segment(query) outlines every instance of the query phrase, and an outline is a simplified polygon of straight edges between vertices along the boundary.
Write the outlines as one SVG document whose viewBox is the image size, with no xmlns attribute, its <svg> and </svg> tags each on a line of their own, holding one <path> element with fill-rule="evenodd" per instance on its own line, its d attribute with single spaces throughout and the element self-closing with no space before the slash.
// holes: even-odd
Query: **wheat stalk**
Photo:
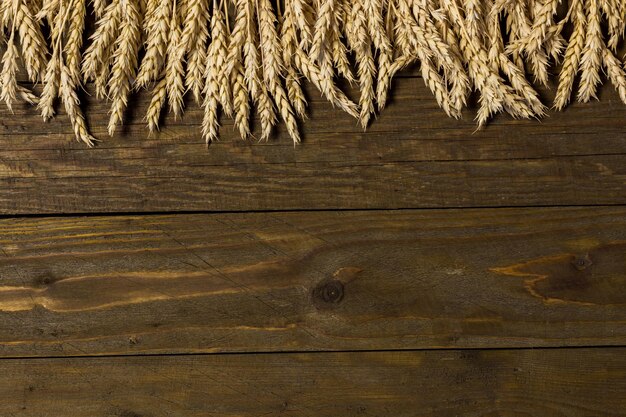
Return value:
<svg viewBox="0 0 626 417">
<path fill-rule="evenodd" d="M 159 130 L 159 121 L 161 113 L 166 101 L 167 95 L 167 85 L 165 76 L 162 77 L 155 85 L 152 91 L 151 101 L 150 101 L 146 115 L 146 119 L 149 131 L 152 133 Z"/>
<path fill-rule="evenodd" d="M 226 73 L 230 75 L 230 82 L 232 93 L 233 102 L 234 120 L 235 127 L 243 140 L 250 136 L 250 99 L 248 87 L 251 83 L 258 84 L 256 65 L 256 50 L 255 53 L 254 64 L 247 63 L 251 66 L 250 71 L 254 72 L 254 81 L 247 80 L 246 73 L 246 69 L 243 62 L 244 48 L 246 46 L 251 16 L 251 10 L 246 0 L 234 0 L 235 13 L 234 24 L 230 37 L 229 49 L 227 59 L 227 68 Z M 259 88 L 255 86 L 255 92 Z"/>
<path fill-rule="evenodd" d="M 530 18 L 535 16 L 535 7 L 531 4 L 517 0 L 514 3 L 512 13 L 512 21 L 515 27 L 516 41 L 512 42 L 507 48 L 507 52 L 516 55 L 520 61 L 524 55 L 530 65 L 530 70 L 533 75 L 535 80 L 543 84 L 547 83 L 548 77 L 548 58 L 543 48 L 539 47 L 532 49 L 534 44 L 533 39 L 537 37 L 537 33 L 541 33 L 543 29 L 543 22 L 539 23 L 538 28 L 533 29 L 533 24 Z M 520 62 L 518 65 L 521 69 L 524 65 Z M 536 44 L 542 44 L 539 40 Z M 553 1 L 551 0 L 540 0 L 543 1 Z"/>
<path fill-rule="evenodd" d="M 60 5 L 60 0 L 44 0 L 40 8 L 35 15 L 35 18 L 40 21 L 47 20 L 51 22 L 55 19 L 54 18 L 58 12 Z"/>
<path fill-rule="evenodd" d="M 305 0 L 291 0 L 286 2 L 285 3 L 285 7 L 290 9 L 291 12 L 295 18 L 295 22 L 301 38 L 302 40 L 302 49 L 309 49 L 313 41 L 312 23 L 314 20 L 314 14 L 313 9 L 309 3 Z"/>
<path fill-rule="evenodd" d="M 360 111 L 359 116 L 359 120 L 364 130 L 367 126 L 374 111 L 374 82 L 376 71 L 376 67 L 372 51 L 371 39 L 368 32 L 368 26 L 365 8 L 364 0 L 354 0 L 346 16 L 346 32 L 349 46 L 354 53 L 357 61 L 357 75 L 361 91 L 359 102 Z"/>
<path fill-rule="evenodd" d="M 299 118 L 306 118 L 306 109 L 307 103 L 302 90 L 298 76 L 294 67 L 294 52 L 298 46 L 298 36 L 293 9 L 287 4 L 283 10 L 280 33 L 281 44 L 283 60 L 286 74 L 285 81 L 288 97 L 293 107 L 296 114 Z"/>
<path fill-rule="evenodd" d="M 319 84 L 322 94 L 328 97 L 333 95 L 335 88 L 335 81 L 334 81 L 336 74 L 333 64 L 333 58 L 330 45 L 325 41 L 318 47 L 316 52 L 313 48 L 316 48 L 315 44 L 317 39 L 314 38 L 313 44 L 307 54 L 312 58 L 309 66 L 315 66 L 319 79 Z M 331 31 L 332 25 L 332 18 L 326 18 L 329 21 L 328 28 L 323 29 L 328 32 Z M 320 10 L 320 14 L 325 12 Z"/>
<path fill-rule="evenodd" d="M 523 70 L 513 62 L 505 52 L 504 41 L 500 24 L 500 18 L 505 9 L 505 2 L 495 2 L 487 17 L 489 51 L 488 55 L 493 71 L 501 71 L 508 79 L 512 87 L 526 102 L 532 111 L 536 116 L 543 116 L 546 110 L 546 106 L 541 101 L 537 92 L 527 80 Z"/>
<path fill-rule="evenodd" d="M 479 100 L 480 107 L 477 116 L 478 126 L 483 126 L 492 115 L 505 109 L 514 117 L 528 118 L 534 116 L 527 103 L 510 87 L 506 85 L 498 73 L 492 70 L 489 64 L 488 57 L 482 33 L 472 33 L 472 30 L 476 30 L 476 25 L 470 24 L 473 17 L 464 17 L 457 3 L 453 0 L 443 0 L 453 22 L 459 30 L 460 45 L 464 58 L 468 65 L 469 74 L 475 86 L 481 93 Z"/>
<path fill-rule="evenodd" d="M 135 82 L 138 87 L 145 87 L 151 82 L 157 79 L 164 65 L 166 55 L 168 36 L 170 30 L 171 16 L 172 11 L 171 0 L 153 0 L 148 2 L 148 8 L 144 28 L 147 38 L 145 49 L 145 55 L 142 60 Z"/>
<path fill-rule="evenodd" d="M 245 80 L 243 65 L 238 61 L 231 75 L 231 81 L 233 92 L 233 102 L 235 117 L 235 126 L 238 130 L 242 139 L 246 139 L 250 134 L 249 120 L 250 116 L 250 111 L 249 98 Z"/>
<path fill-rule="evenodd" d="M 427 1 L 422 1 L 413 4 L 413 12 L 417 18 L 417 28 L 412 26 L 413 30 L 417 30 L 416 35 L 424 40 L 422 47 L 426 48 L 426 53 L 431 56 L 436 64 L 443 69 L 444 77 L 450 85 L 449 92 L 450 116 L 459 118 L 462 110 L 465 105 L 470 89 L 470 81 L 463 64 L 460 50 L 451 46 L 444 40 L 444 36 L 433 22 L 428 11 L 433 7 L 428 5 Z M 457 39 L 455 35 L 449 33 L 445 35 Z M 487 27 L 485 23 L 482 27 Z"/>
<path fill-rule="evenodd" d="M 167 82 L 164 75 L 162 75 L 160 80 L 155 84 L 152 90 L 152 98 L 150 99 L 150 103 L 146 112 L 146 120 L 148 123 L 148 130 L 152 133 L 159 130 L 159 120 L 161 117 L 161 112 L 167 100 Z"/>
<path fill-rule="evenodd" d="M 367 28 L 374 47 L 377 51 L 378 55 L 376 88 L 375 95 L 379 112 L 384 109 L 391 81 L 391 70 L 393 53 L 390 40 L 385 28 L 384 15 L 386 8 L 385 4 L 383 0 L 365 0 L 364 5 L 367 21 Z"/>
<path fill-rule="evenodd" d="M 623 65 L 614 55 L 609 48 L 604 47 L 603 50 L 603 54 L 604 64 L 606 68 L 608 76 L 610 80 L 614 85 L 619 95 L 621 100 L 626 104 L 626 74 L 624 70 Z"/>
<path fill-rule="evenodd" d="M 275 24 L 276 20 L 273 9 L 269 0 L 257 0 L 257 6 L 259 21 L 260 49 L 262 56 L 263 79 L 269 94 L 273 97 L 280 115 L 285 122 L 288 132 L 294 143 L 300 143 L 300 136 L 295 116 L 292 108 L 284 88 L 281 82 L 283 67 L 282 56 L 280 52 L 280 44 Z M 261 138 L 267 140 L 269 136 L 266 131 Z"/>
<path fill-rule="evenodd" d="M 344 42 L 340 26 L 344 18 L 345 7 L 341 7 L 341 3 L 338 8 L 337 13 L 333 14 L 333 19 L 331 27 L 330 40 L 331 45 L 330 46 L 333 64 L 337 68 L 337 72 L 345 79 L 352 84 L 355 80 L 348 56 L 348 49 Z M 347 1 L 345 0 L 336 0 L 339 1 Z"/>
<path fill-rule="evenodd" d="M 183 110 L 183 98 L 185 91 L 185 86 L 184 82 L 185 76 L 184 60 L 185 52 L 185 44 L 183 43 L 182 30 L 180 24 L 180 20 L 183 15 L 180 7 L 176 10 L 176 4 L 174 2 L 170 26 L 170 31 L 168 43 L 165 76 L 170 108 L 173 113 L 175 118 L 182 116 Z"/>
<path fill-rule="evenodd" d="M 488 14 L 486 28 L 487 26 L 488 44 L 488 58 L 493 70 L 497 70 L 502 65 L 501 58 L 505 55 L 503 33 L 500 23 L 501 15 L 503 11 L 503 4 L 494 3 Z"/>
<path fill-rule="evenodd" d="M 123 15 L 120 34 L 116 41 L 115 50 L 112 57 L 113 63 L 111 71 L 109 86 L 109 95 L 112 100 L 108 130 L 109 135 L 113 135 L 117 124 L 121 123 L 123 119 L 123 115 L 128 103 L 128 98 L 137 69 L 138 52 L 140 40 L 140 29 L 141 19 L 138 6 L 135 0 L 124 0 L 119 7 L 123 7 Z"/>
<path fill-rule="evenodd" d="M 578 73 L 580 61 L 583 53 L 585 41 L 587 24 L 584 9 L 583 0 L 574 0 L 570 7 L 569 18 L 573 23 L 573 28 L 565 54 L 559 76 L 559 82 L 554 102 L 554 107 L 558 110 L 563 109 L 569 102 L 576 75 Z"/>
<path fill-rule="evenodd" d="M 80 101 L 76 93 L 77 87 L 68 67 L 61 63 L 60 88 L 61 96 L 65 106 L 65 110 L 68 116 L 74 131 L 76 138 L 80 140 L 91 148 L 96 140 L 88 131 L 84 117 L 79 107 Z"/>
<path fill-rule="evenodd" d="M 285 81 L 287 88 L 287 92 L 289 100 L 293 106 L 295 112 L 298 117 L 302 119 L 306 118 L 306 112 L 307 102 L 299 80 L 297 75 L 294 69 L 291 66 L 286 69 L 287 72 Z"/>
<path fill-rule="evenodd" d="M 1 0 L 0 5 L 0 23 L 3 29 L 9 28 L 13 29 L 10 24 L 12 22 L 15 10 L 12 0 Z"/>
<path fill-rule="evenodd" d="M 320 69 L 313 63 L 305 52 L 301 49 L 296 49 L 294 57 L 294 66 L 300 71 L 304 77 L 314 85 L 317 89 L 321 91 L 332 104 L 340 108 L 353 117 L 357 119 L 360 117 L 359 113 L 358 106 L 353 102 L 334 84 L 323 87 L 324 82 L 322 78 Z"/>
<path fill-rule="evenodd" d="M 25 102 L 31 105 L 38 105 L 40 98 L 30 90 L 22 86 L 18 85 L 17 88 L 17 93 L 19 97 L 20 98 Z"/>
<path fill-rule="evenodd" d="M 92 4 L 95 16 L 97 19 L 101 19 L 103 16 L 105 12 L 107 4 L 107 0 L 92 0 Z"/>
<path fill-rule="evenodd" d="M 4 101 L 11 112 L 12 110 L 12 105 L 16 98 L 17 92 L 17 86 L 16 75 L 18 68 L 18 53 L 13 34 L 12 34 L 7 44 L 6 50 L 2 59 L 2 72 L 0 78 L 0 100 Z"/>
<path fill-rule="evenodd" d="M 597 98 L 597 87 L 600 82 L 600 73 L 603 43 L 600 22 L 600 13 L 598 0 L 585 0 L 585 10 L 587 18 L 587 30 L 586 34 L 583 54 L 581 58 L 580 68 L 581 76 L 579 89 L 577 99 L 581 102 L 587 102 L 592 98 Z"/>
<path fill-rule="evenodd" d="M 81 51 L 84 25 L 86 9 L 85 4 L 85 0 L 75 0 L 69 16 L 69 24 L 66 42 L 65 41 L 64 50 L 65 59 L 69 72 L 75 83 L 79 83 L 81 78 L 81 70 L 80 66 L 81 62 Z"/>
<path fill-rule="evenodd" d="M 45 122 L 49 120 L 55 115 L 54 103 L 58 95 L 60 80 L 60 61 L 55 53 L 50 60 L 47 67 L 43 82 L 43 89 L 38 107 Z"/>
<path fill-rule="evenodd" d="M 242 20 L 244 25 L 245 37 L 242 47 L 243 62 L 244 68 L 244 77 L 250 95 L 252 100 L 256 101 L 260 87 L 260 80 L 258 74 L 259 63 L 258 50 L 256 40 L 257 38 L 255 26 L 254 11 L 254 3 L 246 0 L 242 0 L 242 5 L 243 15 Z"/>
<path fill-rule="evenodd" d="M 532 7 L 534 20 L 531 29 L 527 36 L 522 42 L 522 48 L 529 54 L 534 53 L 543 48 L 544 43 L 548 37 L 549 31 L 553 24 L 553 16 L 557 13 L 558 0 L 538 0 L 533 8 Z"/>
<path fill-rule="evenodd" d="M 104 66 L 108 67 L 114 43 L 119 34 L 122 14 L 121 0 L 114 0 L 106 7 L 103 17 L 97 22 L 96 31 L 90 36 L 91 42 L 84 55 L 82 66 L 82 71 L 85 81 L 93 81 L 101 73 Z"/>
<path fill-rule="evenodd" d="M 46 56 L 45 41 L 43 37 L 40 25 L 36 21 L 34 15 L 24 1 L 13 0 L 15 8 L 14 25 L 19 33 L 22 57 L 29 77 L 32 81 L 38 81 L 42 78 L 46 65 Z"/>
<path fill-rule="evenodd" d="M 232 93 L 229 87 L 230 83 L 230 75 L 227 70 L 228 40 L 226 22 L 226 18 L 221 6 L 220 8 L 216 1 L 214 4 L 213 16 L 215 17 L 215 25 L 212 30 L 211 35 L 215 53 L 212 58 L 214 60 L 213 65 L 213 69 L 216 75 L 216 81 L 218 85 L 219 96 L 219 100 L 223 110 L 227 116 L 232 116 L 233 112 L 232 103 Z"/>
<path fill-rule="evenodd" d="M 333 24 L 335 9 L 336 9 L 335 0 L 318 0 L 319 4 L 317 11 L 317 15 L 314 26 L 313 39 L 309 52 L 315 61 L 318 61 L 323 52 L 327 52 L 329 44 L 328 40 L 329 38 L 331 28 Z"/>
<path fill-rule="evenodd" d="M 49 15 L 52 32 L 52 59 L 58 62 L 50 64 L 46 70 L 46 78 L 54 84 L 48 91 L 49 96 L 43 96 L 49 101 L 42 109 L 42 114 L 45 120 L 54 113 L 53 104 L 54 97 L 59 95 L 63 103 L 74 132 L 76 138 L 91 148 L 96 140 L 89 132 L 82 112 L 80 108 L 80 101 L 76 92 L 80 85 L 79 66 L 79 61 L 76 56 L 72 56 L 80 41 L 74 33 L 68 33 L 68 27 L 73 31 L 82 31 L 83 18 L 75 16 L 73 12 L 76 8 L 84 7 L 84 2 L 81 7 L 82 0 L 71 0 L 66 3 L 61 0 L 57 13 Z M 67 66 L 69 61 L 72 67 Z"/>
<path fill-rule="evenodd" d="M 225 88 L 220 86 L 224 76 L 224 68 L 226 64 L 225 30 L 224 17 L 221 10 L 216 0 L 214 0 L 211 19 L 210 32 L 212 40 L 208 48 L 207 55 L 207 63 L 205 71 L 204 94 L 205 98 L 203 104 L 204 109 L 203 126 L 203 135 L 208 146 L 213 141 L 218 139 L 219 124 L 218 115 L 218 108 L 220 104 L 228 106 L 229 98 L 225 100 L 222 94 Z"/>
<path fill-rule="evenodd" d="M 607 19 L 609 36 L 608 47 L 613 50 L 617 49 L 621 38 L 624 32 L 624 28 L 626 17 L 626 2 L 623 0 L 602 0 L 600 6 L 604 13 Z"/>
<path fill-rule="evenodd" d="M 182 38 L 181 42 L 187 57 L 187 65 L 185 79 L 185 85 L 187 89 L 191 91 L 197 104 L 201 102 L 201 93 L 204 85 L 203 78 L 206 62 L 206 44 L 208 37 L 208 29 L 209 13 L 208 0 L 189 0 L 188 11 L 184 20 Z"/>
<path fill-rule="evenodd" d="M 559 62 L 562 54 L 566 46 L 566 42 L 564 36 L 563 38 L 562 32 L 565 26 L 566 21 L 564 18 L 563 20 L 549 29 L 549 33 L 546 39 L 545 44 L 545 51 L 555 62 Z"/>
<path fill-rule="evenodd" d="M 413 18 L 413 14 L 411 6 L 408 0 L 398 0 L 396 4 L 399 21 L 397 25 L 398 32 L 397 37 L 400 43 L 404 44 L 403 49 L 406 51 L 413 51 L 414 56 L 419 59 L 421 72 L 424 81 L 429 88 L 433 93 L 438 103 L 448 115 L 459 117 L 455 109 L 451 106 L 451 102 L 446 83 L 435 67 L 431 51 L 428 47 L 427 35 L 419 23 L 425 24 L 425 22 L 418 22 Z M 403 64 L 407 58 L 398 60 L 395 65 Z"/>
</svg>

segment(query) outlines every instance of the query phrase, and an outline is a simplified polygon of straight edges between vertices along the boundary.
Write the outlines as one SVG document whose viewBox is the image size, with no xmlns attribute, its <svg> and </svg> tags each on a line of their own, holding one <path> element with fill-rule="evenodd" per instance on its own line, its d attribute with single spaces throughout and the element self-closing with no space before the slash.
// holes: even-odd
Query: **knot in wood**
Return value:
<svg viewBox="0 0 626 417">
<path fill-rule="evenodd" d="M 344 286 L 342 282 L 338 280 L 330 280 L 322 283 L 315 289 L 314 294 L 315 298 L 322 301 L 326 303 L 339 303 L 343 299 L 344 295 Z"/>
<path fill-rule="evenodd" d="M 39 287 L 43 287 L 48 286 L 54 284 L 56 280 L 51 275 L 47 274 L 42 274 L 44 275 L 39 276 L 34 279 L 34 282 L 35 286 Z"/>
<path fill-rule="evenodd" d="M 572 264 L 578 271 L 582 271 L 586 269 L 592 265 L 593 263 L 590 258 L 588 254 L 584 255 L 575 257 L 573 261 L 572 260 Z"/>
</svg>

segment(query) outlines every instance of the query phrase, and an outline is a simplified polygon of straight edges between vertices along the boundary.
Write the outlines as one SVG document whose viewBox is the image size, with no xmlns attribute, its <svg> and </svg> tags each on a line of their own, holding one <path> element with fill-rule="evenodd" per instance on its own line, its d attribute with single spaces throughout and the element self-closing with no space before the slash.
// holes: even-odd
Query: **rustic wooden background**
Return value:
<svg viewBox="0 0 626 417">
<path fill-rule="evenodd" d="M 137 97 L 122 133 L 111 139 L 105 136 L 107 106 L 86 98 L 92 131 L 104 140 L 93 150 L 75 142 L 63 112 L 52 123 L 42 124 L 34 109 L 22 107 L 0 113 L 0 416 L 146 417 L 169 416 L 303 416 L 326 417 L 377 416 L 625 416 L 626 408 L 626 108 L 608 86 L 597 103 L 574 105 L 541 121 L 518 121 L 500 115 L 484 130 L 476 133 L 470 110 L 460 122 L 445 117 L 420 79 L 407 73 L 395 81 L 393 102 L 366 133 L 310 90 L 311 118 L 303 127 L 304 143 L 295 148 L 281 128 L 268 144 L 238 141 L 229 120 L 223 121 L 223 140 L 206 150 L 199 135 L 200 111 L 192 105 L 181 122 L 166 119 L 162 133 L 148 137 L 141 118 L 147 98 Z"/>
</svg>

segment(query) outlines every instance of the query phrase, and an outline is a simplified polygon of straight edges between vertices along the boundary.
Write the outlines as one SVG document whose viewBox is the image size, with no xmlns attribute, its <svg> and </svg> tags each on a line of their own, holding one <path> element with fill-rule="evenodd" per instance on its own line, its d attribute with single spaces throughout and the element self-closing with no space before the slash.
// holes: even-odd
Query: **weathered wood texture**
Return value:
<svg viewBox="0 0 626 417">
<path fill-rule="evenodd" d="M 107 105 L 86 99 L 90 125 L 104 141 L 93 150 L 76 143 L 63 113 L 50 124 L 42 124 L 34 109 L 17 108 L 14 116 L 0 109 L 0 214 L 138 212 L 128 216 L 36 218 L 5 218 L 0 226 L 0 416 L 144 417 L 175 416 L 398 416 L 620 416 L 626 408 L 626 347 L 626 325 L 626 108 L 611 89 L 605 88 L 600 102 L 574 106 L 539 123 L 500 116 L 485 130 L 477 133 L 469 111 L 462 122 L 445 118 L 421 80 L 410 76 L 396 80 L 393 102 L 366 133 L 310 90 L 311 119 L 303 129 L 305 144 L 294 148 L 281 127 L 269 144 L 239 142 L 228 119 L 224 121 L 223 140 L 206 151 L 199 136 L 200 111 L 192 105 L 182 122 L 167 121 L 162 132 L 149 138 L 141 120 L 147 97 L 139 96 L 119 137 L 106 138 Z M 337 211 L 258 213 L 145 215 L 141 212 L 429 208 L 477 207 L 461 210 Z M 506 206 L 545 206 L 586 205 L 579 208 L 495 208 Z"/>
<path fill-rule="evenodd" d="M 26 219 L 0 221 L 0 355 L 5 356 L 76 355 L 189 352 L 396 349 L 459 347 L 586 346 L 626 344 L 626 208 L 596 208 L 501 209 L 230 214 Z"/>
<path fill-rule="evenodd" d="M 75 142 L 64 114 L 45 125 L 33 108 L 18 108 L 15 115 L 0 110 L 0 214 L 41 213 L 125 212 L 198 210 L 229 211 L 323 209 L 529 206 L 599 204 L 626 204 L 626 108 L 611 88 L 604 89 L 602 101 L 583 105 L 576 104 L 563 113 L 552 113 L 543 121 L 518 121 L 499 115 L 484 131 L 476 132 L 470 111 L 461 122 L 445 117 L 420 78 L 399 78 L 395 83 L 393 102 L 364 134 L 350 118 L 310 91 L 311 115 L 303 130 L 305 145 L 294 147 L 280 127 L 276 138 L 265 144 L 246 143 L 236 138 L 230 120 L 224 120 L 223 139 L 206 150 L 199 135 L 201 112 L 192 104 L 182 121 L 166 124 L 162 132 L 149 138 L 141 118 L 148 98 L 142 95 L 131 106 L 130 117 L 120 135 L 109 139 L 105 133 L 108 105 L 97 101 L 87 103 L 92 131 L 104 140 L 93 150 Z"/>
<path fill-rule="evenodd" d="M 0 415 L 27 417 L 56 416 L 89 417 L 148 417 L 183 416 L 257 417 L 265 415 L 303 417 L 340 417 L 488 416 L 613 417 L 621 415 L 626 408 L 626 348 L 606 349 L 446 351 L 258 355 L 225 355 L 162 357 L 136 357 L 9 360 L 0 361 L 0 392 L 4 393 L 0 406 Z"/>
</svg>

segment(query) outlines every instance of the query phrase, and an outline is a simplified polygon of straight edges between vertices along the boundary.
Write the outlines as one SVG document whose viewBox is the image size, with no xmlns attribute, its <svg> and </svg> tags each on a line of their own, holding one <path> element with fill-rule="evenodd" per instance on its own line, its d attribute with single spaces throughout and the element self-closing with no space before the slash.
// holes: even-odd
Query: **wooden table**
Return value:
<svg viewBox="0 0 626 417">
<path fill-rule="evenodd" d="M 598 102 L 572 106 L 541 121 L 518 121 L 499 115 L 485 130 L 476 132 L 471 111 L 460 122 L 445 117 L 419 78 L 406 75 L 395 81 L 393 102 L 364 133 L 355 122 L 310 91 L 311 119 L 303 126 L 304 144 L 294 147 L 281 126 L 268 144 L 238 141 L 230 120 L 223 120 L 222 140 L 206 150 L 199 135 L 200 110 L 191 104 L 183 120 L 166 119 L 162 133 L 148 137 L 141 118 L 148 97 L 139 96 L 120 136 L 106 138 L 107 104 L 86 100 L 92 131 L 104 140 L 92 150 L 74 141 L 64 114 L 45 125 L 31 107 L 0 111 L 0 416 L 145 417 L 168 416 L 381 416 L 626 416 L 626 108 L 609 86 Z"/>
</svg>

